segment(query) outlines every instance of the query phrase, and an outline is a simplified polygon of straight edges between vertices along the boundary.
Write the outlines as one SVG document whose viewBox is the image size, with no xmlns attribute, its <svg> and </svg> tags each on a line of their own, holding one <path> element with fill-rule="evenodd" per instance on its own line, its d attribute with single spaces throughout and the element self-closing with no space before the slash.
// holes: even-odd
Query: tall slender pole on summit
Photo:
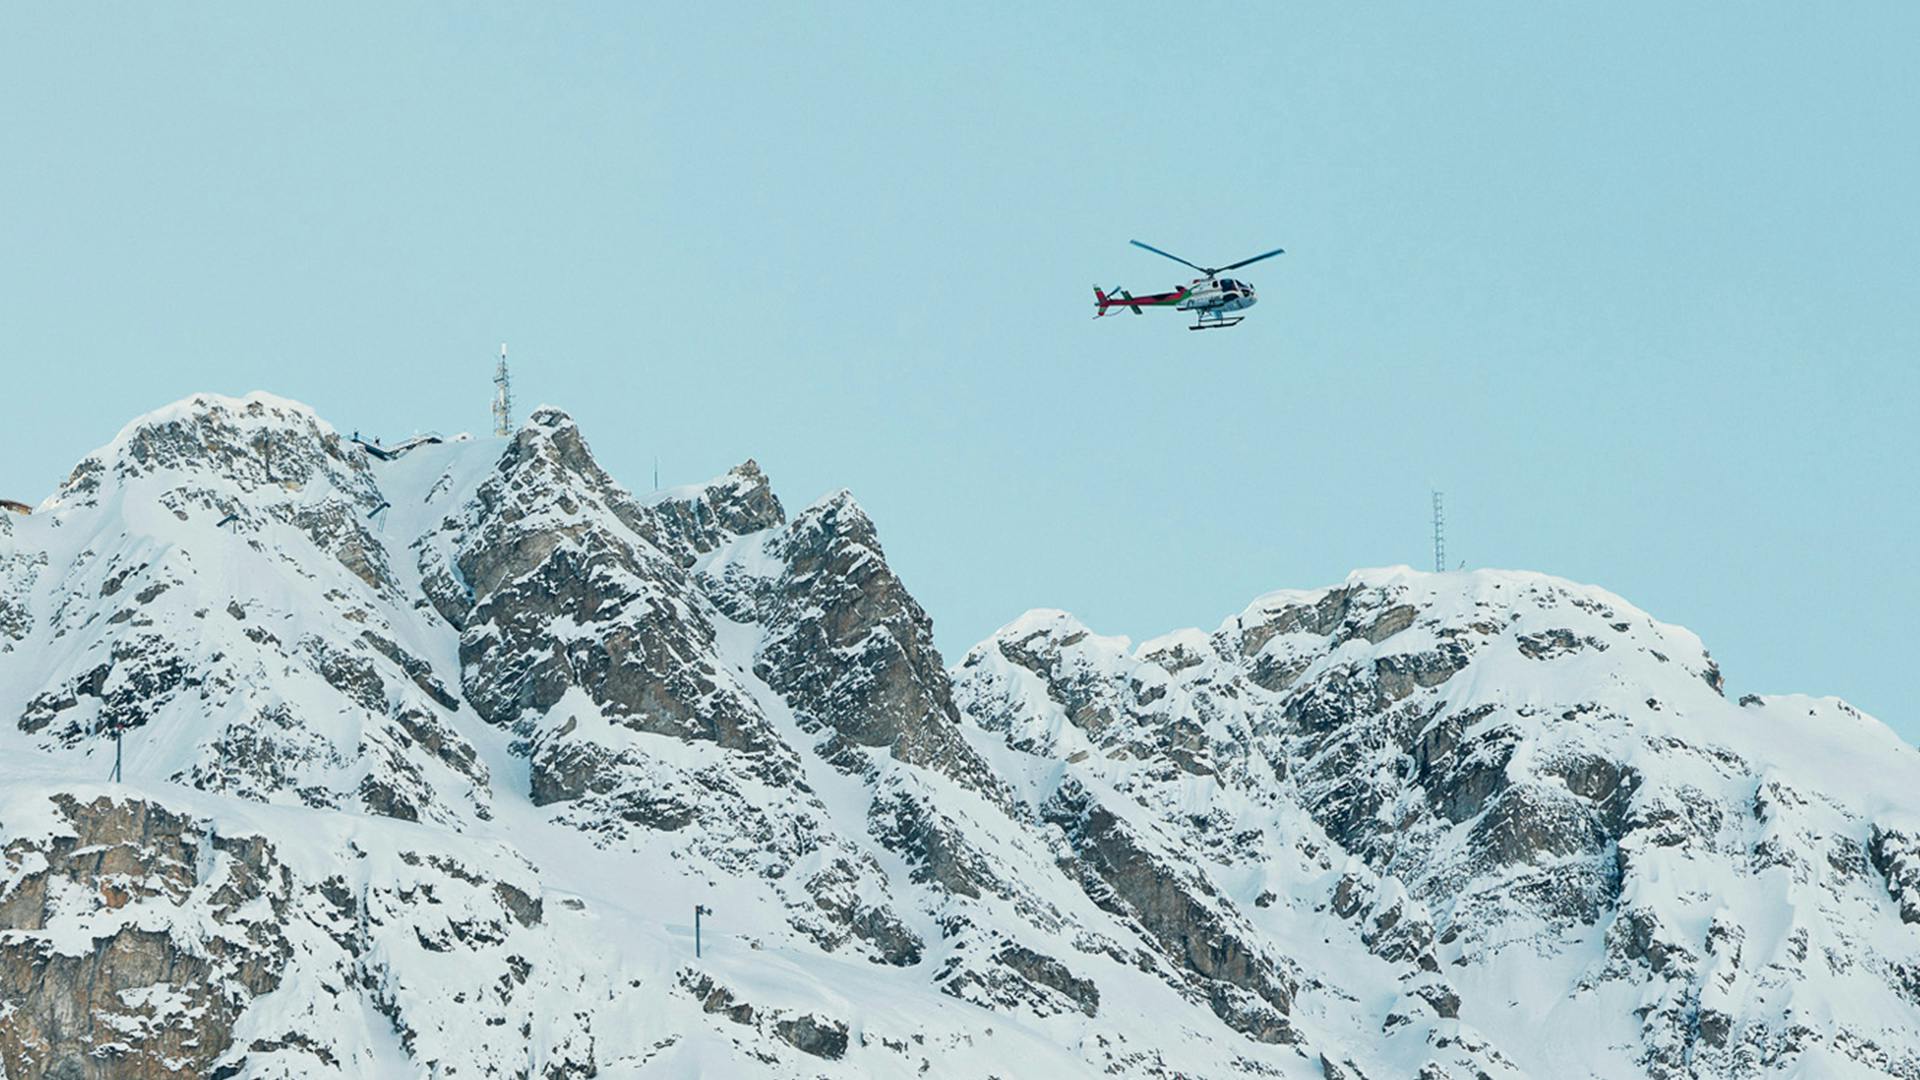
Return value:
<svg viewBox="0 0 1920 1080">
<path fill-rule="evenodd" d="M 503 437 L 512 435 L 512 398 L 507 359 L 507 347 L 504 341 L 501 345 L 494 380 L 496 391 L 492 406 L 495 435 Z"/>
<path fill-rule="evenodd" d="M 1434 568 L 1435 573 L 1444 572 L 1445 568 L 1443 493 L 1435 488 L 1432 492 Z"/>
</svg>

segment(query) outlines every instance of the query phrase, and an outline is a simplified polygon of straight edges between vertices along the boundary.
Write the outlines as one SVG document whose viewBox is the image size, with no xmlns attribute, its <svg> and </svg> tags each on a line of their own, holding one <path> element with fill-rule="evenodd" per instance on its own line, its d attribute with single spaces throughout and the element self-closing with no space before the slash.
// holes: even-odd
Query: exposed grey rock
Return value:
<svg viewBox="0 0 1920 1080">
<path fill-rule="evenodd" d="M 1588 649 L 1606 650 L 1607 646 L 1605 642 L 1592 636 L 1576 636 L 1572 631 L 1565 628 L 1554 628 L 1550 630 L 1528 635 L 1523 635 L 1516 639 L 1522 655 L 1535 660 L 1546 660 Z"/>
<path fill-rule="evenodd" d="M 1077 1011 L 1089 1017 L 1098 1015 L 1100 996 L 1095 981 L 1076 975 L 1065 963 L 1018 943 L 1003 940 L 997 945 L 986 945 L 981 948 L 962 947 L 951 954 L 934 977 L 943 993 L 984 1007 L 1004 1011 L 1021 1011 L 1043 1018 Z"/>
<path fill-rule="evenodd" d="M 909 966 L 920 963 L 925 951 L 924 942 L 887 906 L 873 903 L 862 895 L 864 885 L 882 876 L 878 868 L 869 862 L 863 866 L 841 855 L 803 883 L 807 893 L 830 922 L 873 947 L 872 960 L 896 966 Z M 828 937 L 828 947 L 837 947 L 837 942 Z"/>
<path fill-rule="evenodd" d="M 846 1023 L 810 1013 L 790 1014 L 777 1010 L 762 1008 L 741 999 L 735 990 L 720 983 L 708 973 L 683 970 L 679 976 L 679 985 L 701 1003 L 704 1012 L 723 1016 L 734 1024 L 765 1030 L 783 1042 L 807 1054 L 829 1060 L 838 1060 L 844 1057 L 849 1045 L 849 1030 Z"/>
<path fill-rule="evenodd" d="M 1203 876 L 1179 870 L 1167 859 L 1157 856 L 1126 823 L 1071 781 L 1040 809 L 1043 820 L 1062 829 L 1076 858 L 1061 865 L 1100 907 L 1133 920 L 1224 1022 L 1263 1043 L 1293 1041 L 1296 1037 L 1287 1019 L 1295 989 L 1292 978 L 1255 944 L 1257 937 Z"/>
<path fill-rule="evenodd" d="M 900 761 L 937 770 L 988 797 L 1005 802 L 1008 796 L 986 765 L 961 738 L 949 678 L 932 641 L 931 622 L 886 563 L 870 519 L 844 492 L 808 509 L 769 544 L 785 565 L 769 608 L 758 613 L 768 629 L 754 672 L 785 697 L 804 727 L 828 734 L 828 756 L 842 767 L 859 770 L 859 747 L 885 748 Z"/>
<path fill-rule="evenodd" d="M 1029 982 L 1054 990 L 1072 1002 L 1087 1016 L 1097 1016 L 1100 996 L 1097 985 L 1090 979 L 1075 975 L 1065 964 L 1051 957 L 1015 943 L 1009 943 L 994 954 L 994 962 L 1015 971 Z"/>
<path fill-rule="evenodd" d="M 32 630 L 34 623 L 33 610 L 28 598 L 48 560 L 45 552 L 17 550 L 13 535 L 14 527 L 10 514 L 0 513 L 0 655 L 12 651 L 14 643 L 24 640 Z"/>
<path fill-rule="evenodd" d="M 1366 1075 L 1349 1061 L 1337 1062 L 1323 1053 L 1319 1058 L 1324 1080 L 1368 1080 Z"/>
<path fill-rule="evenodd" d="M 797 1017 L 776 1021 L 774 1031 L 783 1040 L 805 1053 L 829 1060 L 837 1060 L 845 1056 L 848 1044 L 848 1028 L 844 1022 L 824 1019 L 811 1014 L 804 1014 Z"/>
<path fill-rule="evenodd" d="M 1884 828 L 1876 824 L 1872 830 L 1868 848 L 1873 867 L 1884 877 L 1887 892 L 1898 903 L 1902 921 L 1911 924 L 1920 922 L 1920 834 L 1898 829 Z"/>
<path fill-rule="evenodd" d="M 985 892 L 1004 892 L 1004 887 L 993 872 L 990 859 L 972 845 L 957 824 L 933 805 L 923 792 L 895 788 L 876 796 L 869 809 L 870 831 L 881 843 L 905 857 L 914 868 L 909 879 L 917 883 L 936 882 L 956 895 L 977 899 Z"/>
<path fill-rule="evenodd" d="M 231 1044 L 233 1021 L 255 997 L 276 989 L 292 950 L 280 927 L 292 884 L 267 843 L 256 838 L 212 838 L 185 818 L 144 802 L 99 800 L 85 804 L 63 797 L 58 810 L 74 832 L 42 844 L 18 839 L 5 848 L 6 888 L 0 896 L 0 932 L 0 951 L 0 1072 L 19 1078 L 155 1078 L 207 1072 Z M 112 920 L 84 955 L 67 954 L 42 935 L 53 909 L 84 905 L 103 912 L 176 907 L 198 898 L 222 935 L 199 947 L 187 945 L 165 930 L 144 929 L 137 918 Z M 227 856 L 215 862 L 209 850 Z"/>
<path fill-rule="evenodd" d="M 609 718 L 639 731 L 702 740 L 759 755 L 758 768 L 781 770 L 786 760 L 749 695 L 714 665 L 714 629 L 680 565 L 640 536 L 631 524 L 645 513 L 597 466 L 569 417 L 550 409 L 534 415 L 502 456 L 497 473 L 482 486 L 458 544 L 458 572 L 475 598 L 462 623 L 461 658 L 465 696 L 484 717 L 501 726 L 522 730 L 522 720 L 551 710 L 569 690 L 579 690 Z M 578 789 L 577 779 L 545 782 L 550 793 Z"/>
<path fill-rule="evenodd" d="M 433 673 L 431 665 L 407 652 L 396 643 L 374 631 L 363 631 L 362 641 L 404 671 L 414 684 L 444 710 L 455 711 L 459 706 L 459 700 Z"/>
<path fill-rule="evenodd" d="M 696 557 L 710 552 L 732 539 L 785 524 L 785 511 L 757 463 L 749 459 L 693 496 L 664 498 L 649 505 L 650 514 L 638 525 L 643 535 L 662 550 L 679 552 L 682 563 L 690 566 Z"/>
</svg>

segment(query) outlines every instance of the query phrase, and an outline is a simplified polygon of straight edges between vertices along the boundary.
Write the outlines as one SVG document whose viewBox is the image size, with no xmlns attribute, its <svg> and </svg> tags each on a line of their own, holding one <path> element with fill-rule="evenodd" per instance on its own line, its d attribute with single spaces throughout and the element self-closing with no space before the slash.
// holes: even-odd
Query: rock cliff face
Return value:
<svg viewBox="0 0 1920 1080">
<path fill-rule="evenodd" d="M 69 833 L 45 838 L 16 837 L 4 850 L 10 886 L 0 910 L 0 940 L 0 966 L 8 1008 L 0 1048 L 9 1073 L 31 1073 L 38 1063 L 65 1062 L 74 1076 L 165 1076 L 186 1065 L 204 1072 L 231 1046 L 235 1021 L 253 999 L 278 987 L 292 949 L 280 924 L 288 914 L 290 881 L 262 838 L 223 841 L 196 829 L 190 820 L 142 802 L 113 803 L 103 798 L 85 807 L 62 795 L 52 802 Z M 166 931 L 167 916 L 191 904 L 209 920 L 213 932 L 189 946 Z M 64 955 L 45 934 L 76 918 L 87 921 L 88 949 Z M 149 925 L 149 912 L 159 913 L 160 926 Z"/>
<path fill-rule="evenodd" d="M 0 1077 L 1055 1075 L 1393 1077 L 1919 1075 L 1920 759 L 1875 722 L 1830 699 L 1723 699 L 1719 672 L 1696 639 L 1598 590 L 1532 574 L 1365 571 L 1330 589 L 1268 595 L 1211 633 L 1184 631 L 1135 646 L 1055 612 L 1029 612 L 945 669 L 926 614 L 888 564 L 874 522 L 842 491 L 790 517 L 753 461 L 708 484 L 635 498 L 603 470 L 566 414 L 542 408 L 511 439 L 454 439 L 371 460 L 301 405 L 260 395 L 193 398 L 130 424 L 29 518 L 0 515 Z M 125 781 L 108 782 L 118 734 Z"/>
</svg>

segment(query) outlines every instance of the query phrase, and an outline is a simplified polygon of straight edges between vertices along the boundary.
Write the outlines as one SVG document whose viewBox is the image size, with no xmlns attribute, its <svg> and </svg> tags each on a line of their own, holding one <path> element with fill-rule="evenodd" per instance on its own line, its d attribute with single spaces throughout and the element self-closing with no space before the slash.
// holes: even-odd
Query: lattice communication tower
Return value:
<svg viewBox="0 0 1920 1080">
<path fill-rule="evenodd" d="M 494 378 L 496 389 L 492 406 L 495 435 L 504 437 L 512 434 L 512 398 L 506 344 L 502 342 Z"/>
</svg>

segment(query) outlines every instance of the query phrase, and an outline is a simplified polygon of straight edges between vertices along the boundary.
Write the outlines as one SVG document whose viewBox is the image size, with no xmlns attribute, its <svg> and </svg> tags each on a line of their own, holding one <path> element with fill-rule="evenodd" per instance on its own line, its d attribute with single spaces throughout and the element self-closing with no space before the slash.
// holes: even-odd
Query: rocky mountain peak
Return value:
<svg viewBox="0 0 1920 1080">
<path fill-rule="evenodd" d="M 716 519 L 721 527 L 736 535 L 744 535 L 784 524 L 786 520 L 785 512 L 768 479 L 752 458 L 730 469 L 722 480 L 706 488 Z"/>
<path fill-rule="evenodd" d="M 841 488 L 817 500 L 806 508 L 796 519 L 796 524 L 804 519 L 811 523 L 808 527 L 838 534 L 871 534 L 874 530 L 873 523 L 850 490 Z"/>
<path fill-rule="evenodd" d="M 500 506 L 519 501 L 521 514 L 550 505 L 569 515 L 577 511 L 576 500 L 584 497 L 596 503 L 626 500 L 625 493 L 597 462 L 574 421 L 564 411 L 543 405 L 516 431 L 496 467 L 500 482 L 482 489 L 481 498 Z"/>
<path fill-rule="evenodd" d="M 651 524 L 640 525 L 654 542 L 664 549 L 678 551 L 682 562 L 690 566 L 694 560 L 739 537 L 785 525 L 786 514 L 769 481 L 756 462 L 750 458 L 710 484 L 670 489 L 656 494 L 649 500 Z"/>
<path fill-rule="evenodd" d="M 563 409 L 552 405 L 542 404 L 530 411 L 524 427 L 554 429 L 575 426 L 571 416 Z"/>
<path fill-rule="evenodd" d="M 804 724 L 832 732 L 830 756 L 847 768 L 860 768 L 856 747 L 885 747 L 896 759 L 934 768 L 982 792 L 1005 798 L 989 769 L 961 737 L 949 678 L 933 641 L 931 620 L 887 564 L 874 524 L 849 493 L 843 489 L 812 504 L 766 541 L 763 550 L 778 560 L 781 570 L 760 615 L 770 631 L 759 655 L 760 675 L 791 698 Z"/>
<path fill-rule="evenodd" d="M 124 484 L 140 478 L 194 477 L 198 485 L 217 484 L 227 493 L 248 493 L 270 489 L 298 493 L 316 481 L 348 497 L 364 500 L 372 493 L 364 462 L 333 429 L 302 404 L 257 391 L 242 398 L 198 394 L 140 417 L 123 428 L 113 441 L 81 461 L 53 499 L 54 508 L 89 503 L 109 478 Z"/>
</svg>

